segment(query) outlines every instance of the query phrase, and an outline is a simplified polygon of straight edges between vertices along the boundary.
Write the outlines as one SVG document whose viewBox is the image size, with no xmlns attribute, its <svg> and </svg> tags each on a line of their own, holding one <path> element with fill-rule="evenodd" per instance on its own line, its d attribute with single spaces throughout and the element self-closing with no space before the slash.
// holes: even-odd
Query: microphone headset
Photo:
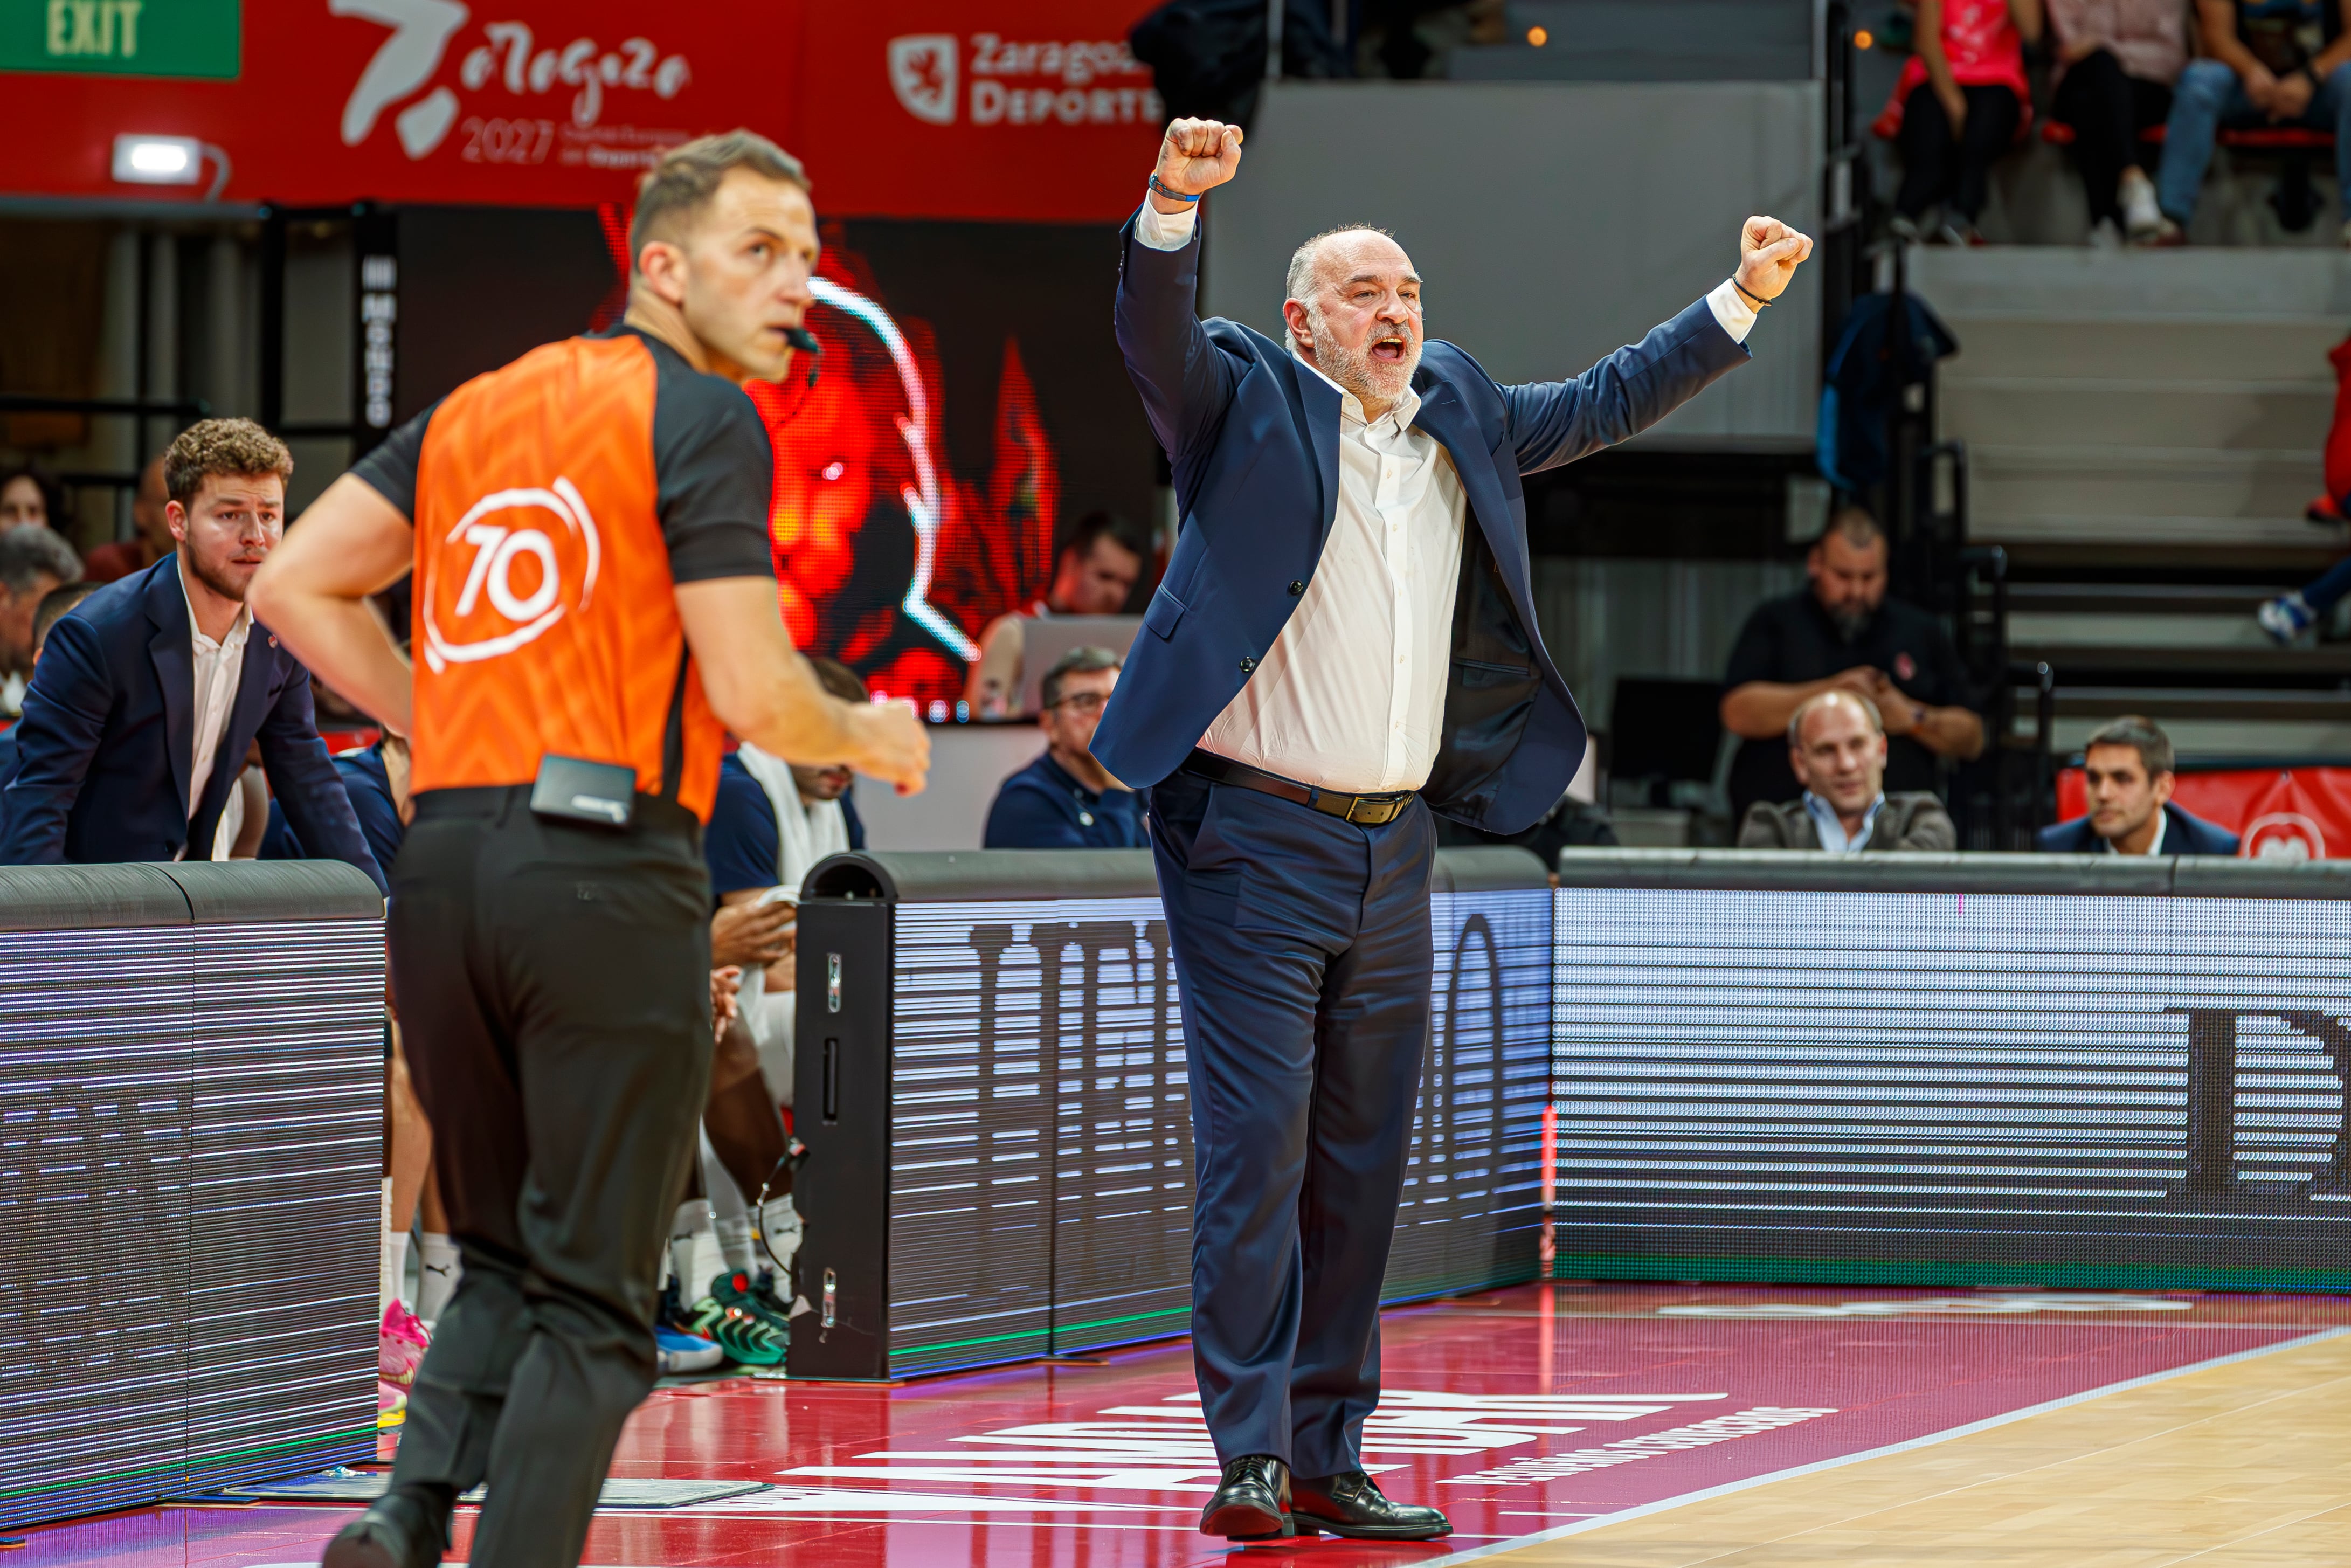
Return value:
<svg viewBox="0 0 2351 1568">
<path fill-rule="evenodd" d="M 794 350 L 808 354 L 810 358 L 806 385 L 812 389 L 817 382 L 823 349 L 819 340 L 804 328 L 795 326 L 783 329 L 786 339 Z"/>
</svg>

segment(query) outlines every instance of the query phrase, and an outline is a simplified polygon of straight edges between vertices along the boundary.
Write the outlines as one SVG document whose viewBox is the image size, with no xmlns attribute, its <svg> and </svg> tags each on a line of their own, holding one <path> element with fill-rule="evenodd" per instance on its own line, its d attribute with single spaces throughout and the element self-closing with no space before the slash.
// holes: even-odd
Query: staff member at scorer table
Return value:
<svg viewBox="0 0 2351 1568">
<path fill-rule="evenodd" d="M 1361 1433 L 1379 1395 L 1378 1297 L 1400 1197 L 1406 1134 L 1429 1020 L 1433 811 L 1505 835 L 1531 826 L 1562 796 L 1585 748 L 1584 726 L 1537 635 L 1520 475 L 1567 462 L 1646 428 L 1743 361 L 1757 308 L 1782 293 L 1811 241 L 1769 217 L 1743 225 L 1738 274 L 1645 338 L 1570 381 L 1500 387 L 1458 348 L 1424 339 L 1421 280 L 1395 239 L 1361 225 L 1307 238 L 1290 262 L 1282 340 L 1196 313 L 1199 195 L 1234 177 L 1242 156 L 1239 129 L 1187 118 L 1168 127 L 1144 205 L 1125 229 L 1114 316 L 1118 341 L 1172 469 L 1186 523 L 1092 746 L 1112 775 L 1148 790 L 1153 847 L 1183 997 L 1196 1156 L 1193 1341 L 1203 1412 L 1223 1470 L 1200 1529 L 1232 1539 L 1310 1533 L 1427 1540 L 1450 1529 L 1437 1509 L 1391 1502 L 1362 1468 Z M 1371 149 L 1360 184 L 1378 192 L 1380 150 Z"/>
<path fill-rule="evenodd" d="M 487 1481 L 472 1560 L 506 1568 L 576 1563 L 622 1423 L 654 1380 L 656 1270 L 666 1227 L 693 1155 L 713 1051 L 708 879 L 697 839 L 716 791 L 724 730 L 799 762 L 849 765 L 911 793 L 925 781 L 929 744 L 910 706 L 852 706 L 824 695 L 780 623 L 766 529 L 772 472 L 762 424 L 740 382 L 787 375 L 819 248 L 814 212 L 801 165 L 762 137 L 740 131 L 670 150 L 643 181 L 631 235 L 634 267 L 624 321 L 609 334 L 553 343 L 466 384 L 395 434 L 313 505 L 254 584 L 255 606 L 321 677 L 412 740 L 415 818 L 392 883 L 390 959 L 464 1272 L 415 1381 L 390 1491 L 329 1544 L 327 1568 L 407 1568 L 439 1562 L 456 1494 Z M 414 568 L 414 680 L 363 601 Z"/>
</svg>

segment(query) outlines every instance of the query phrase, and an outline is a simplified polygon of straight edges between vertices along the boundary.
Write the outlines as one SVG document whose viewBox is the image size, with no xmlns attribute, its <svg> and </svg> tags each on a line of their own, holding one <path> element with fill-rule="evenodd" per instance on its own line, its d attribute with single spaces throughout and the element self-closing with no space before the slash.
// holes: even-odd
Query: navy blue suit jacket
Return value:
<svg viewBox="0 0 2351 1568">
<path fill-rule="evenodd" d="M 1272 645 L 1316 570 L 1339 501 L 1340 393 L 1274 340 L 1236 322 L 1196 316 L 1199 236 L 1171 253 L 1140 244 L 1127 224 L 1115 310 L 1116 335 L 1156 435 L 1170 457 L 1184 527 L 1092 747 L 1114 776 L 1140 789 L 1175 772 Z M 1476 524 L 1465 532 L 1440 756 L 1422 793 L 1435 811 L 1489 832 L 1517 833 L 1554 806 L 1583 758 L 1586 730 L 1571 693 L 1541 643 L 1532 600 L 1521 475 L 1569 462 L 1643 431 L 1748 357 L 1702 301 L 1570 382 L 1502 387 L 1454 345 L 1430 340 L 1412 382 L 1423 402 L 1415 423 L 1451 454 Z"/>
<path fill-rule="evenodd" d="M 2168 802 L 2163 809 L 2167 819 L 2161 852 L 2164 856 L 2185 855 L 2236 856 L 2240 852 L 2240 838 L 2223 828 L 2191 814 L 2177 805 Z M 2036 841 L 2039 852 L 2081 853 L 2104 852 L 2105 846 L 2094 831 L 2088 816 L 2040 830 Z"/>
<path fill-rule="evenodd" d="M 316 723 L 307 670 L 257 622 L 248 634 L 239 685 L 206 789 L 193 804 L 185 799 L 193 750 L 193 672 L 190 620 L 174 555 L 94 593 L 52 626 L 25 701 L 16 768 L 0 798 L 0 864 L 162 862 L 193 843 L 206 856 L 228 795 L 256 738 L 269 780 L 291 826 L 316 857 L 346 861 L 385 885 Z"/>
</svg>

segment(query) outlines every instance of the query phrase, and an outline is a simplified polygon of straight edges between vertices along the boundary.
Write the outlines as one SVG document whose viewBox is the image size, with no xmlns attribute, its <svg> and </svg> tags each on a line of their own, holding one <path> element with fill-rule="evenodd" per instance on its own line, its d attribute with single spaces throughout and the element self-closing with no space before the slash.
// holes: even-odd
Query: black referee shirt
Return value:
<svg viewBox="0 0 2351 1568">
<path fill-rule="evenodd" d="M 1975 707 L 1974 696 L 1954 644 L 1938 618 L 1890 596 L 1855 638 L 1846 642 L 1809 588 L 1762 603 L 1750 615 L 1730 653 L 1725 676 L 1726 689 L 1758 681 L 1796 685 L 1829 677 L 1860 664 L 1884 671 L 1899 689 L 1922 705 Z M 1749 805 L 1758 800 L 1781 802 L 1796 800 L 1802 790 L 1788 763 L 1784 737 L 1742 741 L 1729 779 L 1734 822 L 1742 819 Z M 1938 789 L 1938 759 L 1928 747 L 1907 736 L 1890 737 L 1884 789 L 1888 793 Z"/>
</svg>

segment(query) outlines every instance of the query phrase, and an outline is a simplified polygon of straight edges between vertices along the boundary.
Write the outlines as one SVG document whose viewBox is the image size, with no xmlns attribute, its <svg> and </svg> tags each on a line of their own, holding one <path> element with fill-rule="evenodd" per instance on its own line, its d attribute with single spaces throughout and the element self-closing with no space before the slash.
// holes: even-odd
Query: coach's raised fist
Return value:
<svg viewBox="0 0 2351 1568">
<path fill-rule="evenodd" d="M 1178 119 L 1167 127 L 1154 175 L 1160 183 L 1186 196 L 1196 196 L 1232 179 L 1241 156 L 1242 129 L 1211 120 Z M 1160 211 L 1171 214 L 1184 210 L 1192 204 L 1165 196 L 1155 191 L 1150 198 Z"/>
<path fill-rule="evenodd" d="M 1738 287 L 1752 299 L 1773 301 L 1787 287 L 1797 267 L 1813 253 L 1812 238 L 1771 216 L 1750 216 L 1743 225 L 1740 238 L 1741 261 L 1735 277 Z"/>
</svg>

